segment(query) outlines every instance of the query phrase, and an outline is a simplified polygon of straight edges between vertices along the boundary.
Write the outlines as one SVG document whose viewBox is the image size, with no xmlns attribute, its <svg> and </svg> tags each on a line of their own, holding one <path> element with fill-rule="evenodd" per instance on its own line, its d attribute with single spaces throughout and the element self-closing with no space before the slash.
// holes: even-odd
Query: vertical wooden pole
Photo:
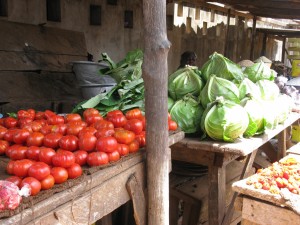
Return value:
<svg viewBox="0 0 300 225">
<path fill-rule="evenodd" d="M 167 56 L 171 45 L 167 38 L 166 30 L 166 1 L 156 0 L 145 0 L 143 3 L 144 25 L 144 49 L 143 76 L 145 88 L 145 107 L 147 124 L 146 129 L 146 134 L 147 144 L 146 148 L 147 154 L 147 174 L 148 196 L 148 225 L 169 225 L 169 160 L 170 154 L 168 154 L 168 123 L 167 114 L 168 116 L 167 99 L 168 69 Z"/>
<path fill-rule="evenodd" d="M 281 62 L 284 63 L 285 59 L 285 51 L 286 41 L 286 37 L 283 37 L 282 46 L 282 53 Z"/>
<path fill-rule="evenodd" d="M 266 55 L 266 51 L 267 39 L 267 33 L 264 33 L 263 42 L 261 53 L 261 54 L 259 55 L 264 56 Z"/>
<path fill-rule="evenodd" d="M 228 10 L 227 21 L 225 33 L 225 42 L 224 51 L 223 55 L 226 57 L 228 57 L 228 47 L 229 35 L 230 19 L 231 9 L 229 8 Z"/>
<path fill-rule="evenodd" d="M 253 19 L 252 32 L 251 41 L 250 56 L 250 60 L 253 60 L 254 58 L 254 45 L 256 33 L 256 17 L 255 15 Z"/>
</svg>

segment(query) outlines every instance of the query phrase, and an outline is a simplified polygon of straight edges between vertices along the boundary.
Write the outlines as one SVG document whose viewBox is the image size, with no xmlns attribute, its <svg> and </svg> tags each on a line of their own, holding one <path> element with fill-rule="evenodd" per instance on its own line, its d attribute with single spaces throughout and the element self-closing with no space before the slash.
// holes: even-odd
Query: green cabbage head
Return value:
<svg viewBox="0 0 300 225">
<path fill-rule="evenodd" d="M 241 100 L 245 98 L 246 96 L 250 94 L 253 97 L 251 98 L 260 99 L 261 97 L 261 95 L 260 90 L 257 85 L 247 78 L 244 78 L 243 80 L 238 87 L 239 87 L 239 96 Z"/>
<path fill-rule="evenodd" d="M 250 67 L 246 67 L 244 71 L 244 75 L 249 79 L 255 83 L 260 80 L 266 79 L 267 80 L 274 80 L 276 75 L 276 73 L 272 72 L 270 68 L 262 61 L 255 63 L 251 66 Z"/>
<path fill-rule="evenodd" d="M 278 97 L 280 93 L 280 89 L 279 88 L 275 83 L 275 82 L 267 80 L 259 80 L 256 84 L 259 88 L 260 89 L 261 97 L 262 100 L 268 100 L 266 101 L 274 100 Z"/>
</svg>

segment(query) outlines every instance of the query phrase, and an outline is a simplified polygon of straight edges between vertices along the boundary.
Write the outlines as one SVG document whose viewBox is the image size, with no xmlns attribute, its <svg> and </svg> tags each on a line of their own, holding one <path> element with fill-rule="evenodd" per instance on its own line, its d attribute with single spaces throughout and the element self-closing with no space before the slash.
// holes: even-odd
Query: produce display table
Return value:
<svg viewBox="0 0 300 225">
<path fill-rule="evenodd" d="M 172 151 L 171 153 L 173 161 L 174 160 L 189 162 L 208 166 L 208 182 L 209 192 L 208 197 L 209 199 L 208 204 L 209 224 L 213 225 L 222 224 L 229 224 L 233 211 L 233 206 L 237 193 L 234 194 L 230 205 L 226 211 L 225 195 L 226 187 L 226 176 L 225 169 L 227 164 L 240 157 L 246 157 L 244 169 L 242 171 L 240 179 L 246 177 L 251 168 L 258 148 L 277 135 L 278 141 L 278 158 L 281 158 L 286 155 L 286 128 L 299 119 L 300 114 L 296 113 L 291 113 L 284 124 L 279 125 L 276 129 L 272 130 L 267 133 L 247 139 L 243 138 L 237 140 L 233 143 L 218 142 L 211 140 L 206 140 L 200 141 L 200 139 L 187 137 L 175 144 L 171 147 Z"/>
<path fill-rule="evenodd" d="M 48 198 L 33 205 L 29 208 L 23 210 L 19 213 L 10 217 L 0 219 L 0 225 L 15 224 L 91 224 L 107 215 L 125 203 L 132 199 L 135 219 L 137 224 L 145 224 L 146 216 L 146 210 L 145 199 L 143 191 L 145 187 L 146 176 L 145 156 L 146 158 L 145 150 L 141 149 L 139 152 L 131 154 L 112 164 L 96 171 L 85 177 L 80 183 L 55 194 Z M 184 133 L 182 131 L 170 133 L 169 140 L 169 146 L 184 138 Z"/>
</svg>

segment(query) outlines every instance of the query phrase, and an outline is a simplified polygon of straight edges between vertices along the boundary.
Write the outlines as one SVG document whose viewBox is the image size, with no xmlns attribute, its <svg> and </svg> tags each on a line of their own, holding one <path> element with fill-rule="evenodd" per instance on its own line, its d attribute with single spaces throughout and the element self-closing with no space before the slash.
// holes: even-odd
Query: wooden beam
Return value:
<svg viewBox="0 0 300 225">
<path fill-rule="evenodd" d="M 283 38 L 282 45 L 282 53 L 281 62 L 284 63 L 285 59 L 285 50 L 286 42 L 286 38 Z"/>
<path fill-rule="evenodd" d="M 268 36 L 265 32 L 263 39 L 263 43 L 260 55 L 263 56 L 267 55 L 266 54 L 266 52 L 267 38 Z"/>
<path fill-rule="evenodd" d="M 227 20 L 226 28 L 225 33 L 226 33 L 225 36 L 225 42 L 224 51 L 223 55 L 226 57 L 228 57 L 228 47 L 229 35 L 230 19 L 231 16 L 230 15 L 231 9 L 228 9 Z"/>
<path fill-rule="evenodd" d="M 254 56 L 254 46 L 256 31 L 256 17 L 253 18 L 252 32 L 251 41 L 250 56 L 250 60 L 252 60 L 253 62 Z"/>
</svg>

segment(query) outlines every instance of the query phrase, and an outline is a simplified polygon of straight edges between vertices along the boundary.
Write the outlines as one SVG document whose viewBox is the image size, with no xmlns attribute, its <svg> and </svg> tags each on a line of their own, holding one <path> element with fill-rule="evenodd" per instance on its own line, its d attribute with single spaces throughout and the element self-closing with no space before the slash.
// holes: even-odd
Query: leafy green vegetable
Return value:
<svg viewBox="0 0 300 225">
<path fill-rule="evenodd" d="M 255 63 L 251 66 L 250 67 L 246 67 L 244 71 L 244 75 L 249 79 L 255 83 L 260 80 L 265 80 L 263 79 L 270 80 L 274 80 L 276 75 L 276 73 L 272 72 L 270 68 L 262 61 Z"/>
<path fill-rule="evenodd" d="M 168 97 L 168 109 L 169 113 L 170 111 L 173 106 L 175 102 L 171 97 Z"/>
<path fill-rule="evenodd" d="M 260 90 L 257 85 L 247 78 L 244 78 L 242 82 L 240 83 L 239 88 L 239 93 L 240 99 L 244 99 L 246 96 L 250 94 L 253 97 L 251 98 L 260 99 L 261 95 Z"/>
<path fill-rule="evenodd" d="M 261 97 L 262 100 L 272 100 L 276 99 L 279 95 L 280 94 L 280 90 L 278 86 L 275 83 L 275 82 L 267 80 L 259 80 L 256 84 L 259 88 L 260 89 Z"/>
</svg>

